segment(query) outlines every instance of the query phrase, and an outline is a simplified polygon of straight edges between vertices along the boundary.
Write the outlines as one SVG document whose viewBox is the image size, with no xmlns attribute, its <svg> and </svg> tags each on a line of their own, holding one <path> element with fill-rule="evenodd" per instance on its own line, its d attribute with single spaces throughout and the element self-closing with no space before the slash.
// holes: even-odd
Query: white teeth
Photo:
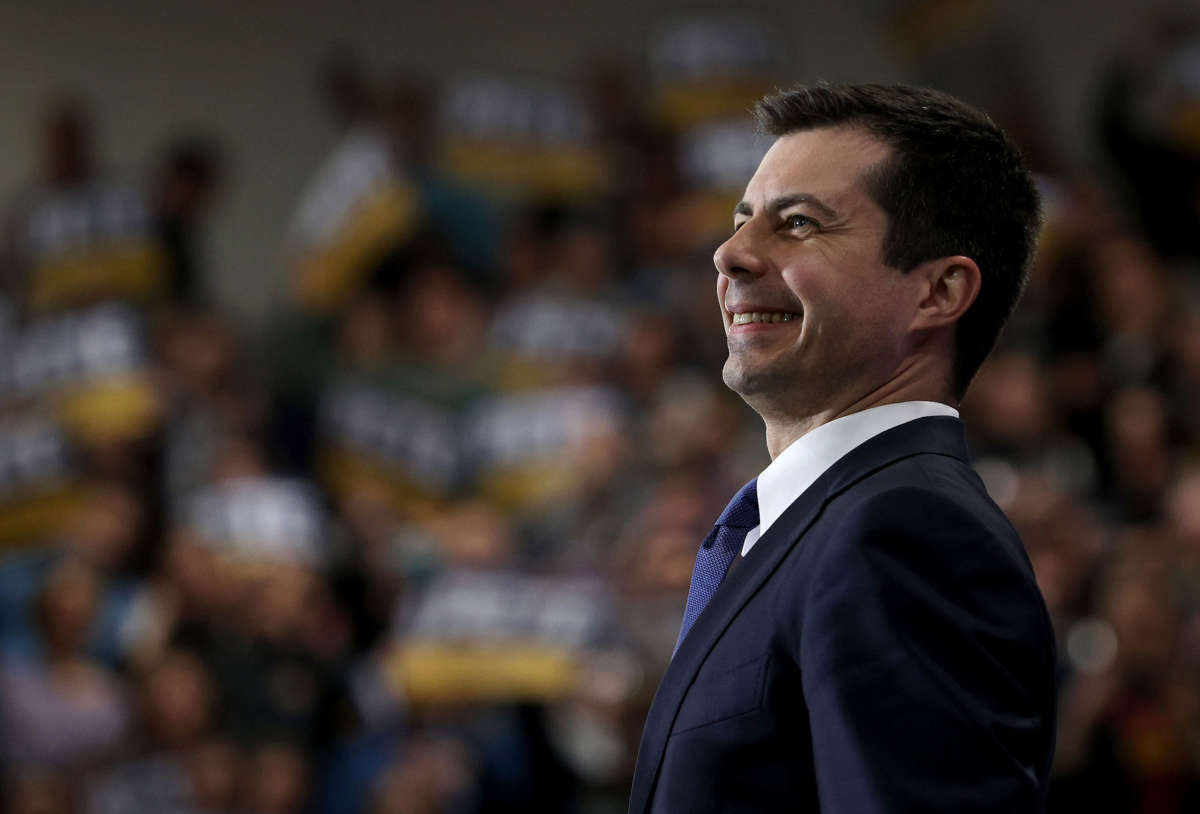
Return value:
<svg viewBox="0 0 1200 814">
<path fill-rule="evenodd" d="M 798 315 L 793 313 L 775 312 L 745 312 L 732 314 L 732 320 L 734 325 L 742 325 L 752 323 L 774 323 L 787 322 L 795 319 Z"/>
</svg>

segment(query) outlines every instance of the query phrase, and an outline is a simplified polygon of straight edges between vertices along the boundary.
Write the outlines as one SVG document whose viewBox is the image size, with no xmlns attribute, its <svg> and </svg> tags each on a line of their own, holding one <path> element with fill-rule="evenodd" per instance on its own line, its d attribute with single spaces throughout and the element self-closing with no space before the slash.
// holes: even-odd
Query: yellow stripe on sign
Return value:
<svg viewBox="0 0 1200 814">
<path fill-rule="evenodd" d="M 553 455 L 541 456 L 490 472 L 479 479 L 478 488 L 480 494 L 498 508 L 504 511 L 520 513 L 568 496 L 578 488 L 580 475 L 571 455 L 562 449 Z"/>
<path fill-rule="evenodd" d="M 396 182 L 371 193 L 359 204 L 348 225 L 328 243 L 315 249 L 297 261 L 295 290 L 298 301 L 307 309 L 321 313 L 333 312 L 353 295 L 371 269 L 390 250 L 411 236 L 419 223 L 420 207 L 416 190 L 408 184 Z"/>
<path fill-rule="evenodd" d="M 166 290 L 167 257 L 160 247 L 145 242 L 130 242 L 90 248 L 84 251 L 58 255 L 37 265 L 32 271 L 29 281 L 28 304 L 35 311 L 48 311 L 83 305 L 109 298 L 148 301 Z"/>
<path fill-rule="evenodd" d="M 909 58 L 915 58 L 950 41 L 960 38 L 972 28 L 986 22 L 986 14 L 993 6 L 992 0 L 909 0 L 889 18 L 886 26 L 889 38 L 895 46 Z"/>
<path fill-rule="evenodd" d="M 159 396 L 148 375 L 142 371 L 113 377 L 64 390 L 56 398 L 56 416 L 67 432 L 77 439 L 95 442 L 141 437 L 152 429 L 160 419 L 162 406 Z"/>
<path fill-rule="evenodd" d="M 602 192 L 607 186 L 609 175 L 606 163 L 598 151 L 588 146 L 548 146 L 540 144 L 510 144 L 479 140 L 457 139 L 449 141 L 442 153 L 442 163 L 448 171 L 465 183 L 505 195 L 531 194 L 538 196 L 572 198 Z"/>
<path fill-rule="evenodd" d="M 741 199 L 741 190 L 732 191 L 716 189 L 696 191 L 683 202 L 689 223 L 693 224 L 694 248 L 699 249 L 713 244 L 713 241 L 722 242 L 728 237 L 732 228 L 732 215 L 734 208 Z"/>
<path fill-rule="evenodd" d="M 421 520 L 434 515 L 444 509 L 445 501 L 442 495 L 386 462 L 372 460 L 357 451 L 334 445 L 327 445 L 318 451 L 315 466 L 319 481 L 340 499 L 344 500 L 367 489 L 381 492 L 388 505 L 403 516 Z"/>
<path fill-rule="evenodd" d="M 393 688 L 410 703 L 417 706 L 462 702 L 548 701 L 564 697 L 576 687 L 578 672 L 576 660 L 564 649 L 521 640 L 461 643 L 426 640 L 398 644 L 385 658 L 384 672 Z"/>
<path fill-rule="evenodd" d="M 714 120 L 735 117 L 749 118 L 750 110 L 756 101 L 773 88 L 765 79 L 712 78 L 701 82 L 668 85 L 659 91 L 654 102 L 654 108 L 659 119 L 663 124 L 681 130 Z"/>
<path fill-rule="evenodd" d="M 49 537 L 60 531 L 63 521 L 79 503 L 81 494 L 77 488 L 67 482 L 43 487 L 35 492 L 0 502 L 0 555 L 42 544 Z"/>
</svg>

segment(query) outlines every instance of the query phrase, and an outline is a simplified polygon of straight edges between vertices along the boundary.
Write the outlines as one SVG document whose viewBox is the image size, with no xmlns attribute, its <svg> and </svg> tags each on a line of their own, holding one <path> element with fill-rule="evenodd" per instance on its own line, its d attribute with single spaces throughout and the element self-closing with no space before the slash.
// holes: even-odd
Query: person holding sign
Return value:
<svg viewBox="0 0 1200 814">
<path fill-rule="evenodd" d="M 18 195 L 7 218 L 3 261 L 8 265 L 9 284 L 24 314 L 56 313 L 109 300 L 145 303 L 158 301 L 169 286 L 169 270 L 165 254 L 154 231 L 153 220 L 141 189 L 100 171 L 93 157 L 91 117 L 83 103 L 67 98 L 50 110 L 42 128 L 42 177 Z"/>
</svg>

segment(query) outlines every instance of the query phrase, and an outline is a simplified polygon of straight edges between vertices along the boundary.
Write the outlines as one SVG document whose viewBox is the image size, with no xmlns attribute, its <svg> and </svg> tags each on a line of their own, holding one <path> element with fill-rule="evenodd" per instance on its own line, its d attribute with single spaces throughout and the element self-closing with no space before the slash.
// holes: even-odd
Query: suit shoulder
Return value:
<svg viewBox="0 0 1200 814">
<path fill-rule="evenodd" d="M 1016 529 L 989 495 L 973 469 L 960 459 L 931 454 L 914 456 L 871 474 L 833 497 L 827 509 L 833 543 L 824 554 L 834 560 L 864 556 L 921 563 L 922 570 L 954 581 L 974 572 L 975 576 L 1004 572 L 1025 586 L 1023 591 L 1041 600 L 1030 561 Z"/>
<path fill-rule="evenodd" d="M 788 644 L 795 649 L 818 758 L 829 767 L 827 777 L 842 778 L 848 760 L 890 780 L 889 801 L 903 798 L 898 788 L 908 783 L 914 801 L 929 788 L 946 789 L 948 777 L 958 772 L 966 789 L 986 778 L 992 795 L 1006 784 L 1024 799 L 1034 799 L 1047 775 L 1053 742 L 1055 645 L 1049 617 L 1015 532 L 963 461 L 945 456 L 920 454 L 876 470 L 843 489 L 826 504 L 822 526 L 806 543 L 808 570 L 799 624 Z M 913 722 L 932 739 L 929 749 L 913 749 Z M 907 807 L 923 811 L 937 807 L 932 797 Z M 997 803 L 996 810 L 1029 810 L 1026 804 Z M 842 789 L 837 779 L 827 785 L 829 800 Z"/>
<path fill-rule="evenodd" d="M 863 596 L 874 594 L 894 626 L 902 619 L 921 619 L 934 630 L 936 613 L 923 611 L 937 607 L 1024 647 L 1032 645 L 1041 658 L 1054 651 L 1050 621 L 1030 563 L 1018 535 L 1002 512 L 980 486 L 976 488 L 949 467 L 950 487 L 935 474 L 919 472 L 919 460 L 913 465 L 897 466 L 883 477 L 871 476 L 845 491 L 829 503 L 826 533 L 812 564 L 811 579 L 821 588 L 811 593 L 808 601 L 835 602 L 839 593 L 852 602 L 861 602 Z"/>
<path fill-rule="evenodd" d="M 1002 547 L 1029 569 L 1028 559 L 1017 532 L 1005 514 L 988 494 L 982 481 L 969 465 L 958 459 L 936 454 L 920 454 L 880 469 L 850 486 L 834 498 L 830 508 L 844 530 L 856 527 L 876 532 L 887 531 L 894 533 L 909 529 L 929 538 L 959 538 L 988 539 L 1003 543 Z"/>
<path fill-rule="evenodd" d="M 911 489 L 913 494 L 926 493 L 931 497 L 938 496 L 966 501 L 990 500 L 983 482 L 969 463 L 953 456 L 929 452 L 911 455 L 880 467 L 854 483 L 850 488 L 861 494 L 880 493 L 898 490 Z"/>
</svg>

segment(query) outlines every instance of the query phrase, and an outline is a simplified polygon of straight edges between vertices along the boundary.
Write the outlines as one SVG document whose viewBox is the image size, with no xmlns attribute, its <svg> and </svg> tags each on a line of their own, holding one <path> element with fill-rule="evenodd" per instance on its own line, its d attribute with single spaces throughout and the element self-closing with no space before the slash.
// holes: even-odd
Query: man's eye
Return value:
<svg viewBox="0 0 1200 814">
<path fill-rule="evenodd" d="M 785 217 L 785 227 L 792 230 L 815 226 L 816 222 L 804 215 L 795 214 Z"/>
</svg>

